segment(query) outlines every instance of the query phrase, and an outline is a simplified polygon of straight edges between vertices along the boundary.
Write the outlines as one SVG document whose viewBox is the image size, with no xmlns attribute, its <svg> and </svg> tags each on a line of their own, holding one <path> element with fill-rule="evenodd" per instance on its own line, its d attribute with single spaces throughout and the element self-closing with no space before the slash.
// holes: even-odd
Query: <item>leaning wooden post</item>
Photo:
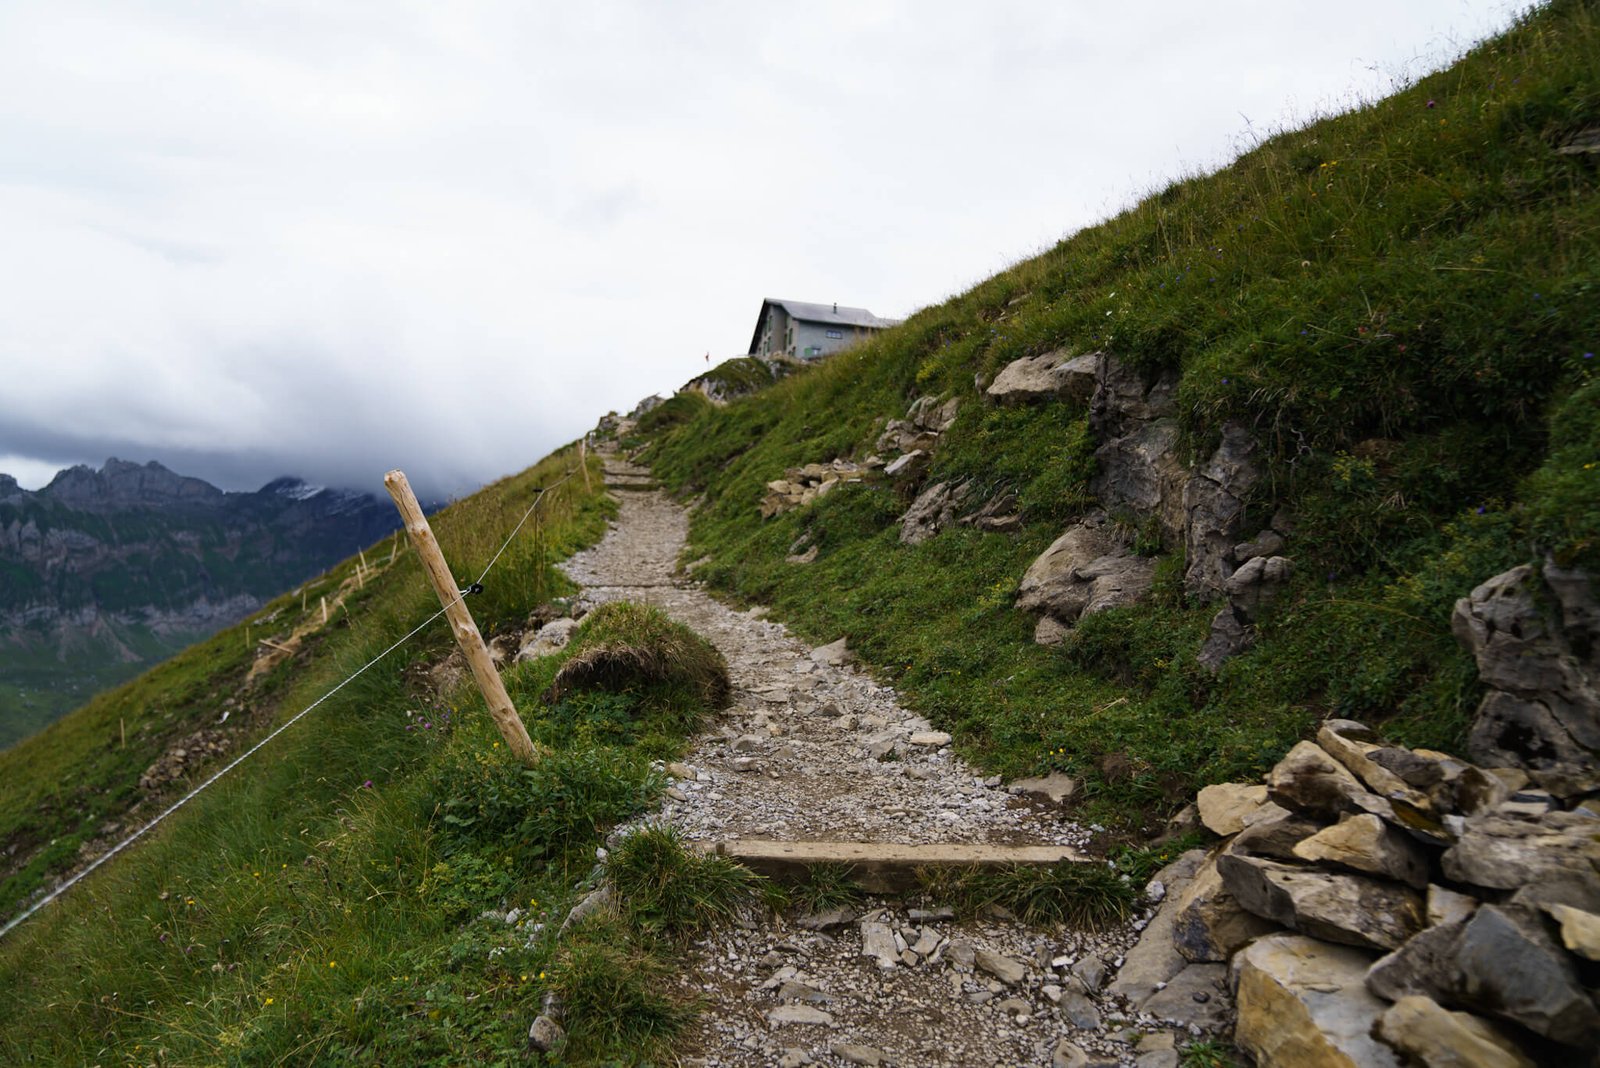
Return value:
<svg viewBox="0 0 1600 1068">
<path fill-rule="evenodd" d="M 462 597 L 423 512 L 402 471 L 394 470 L 385 475 L 384 484 L 400 512 L 407 533 L 450 622 L 455 637 L 484 697 L 489 711 L 512 754 L 529 767 L 538 761 L 538 753 L 505 689 L 479 631 Z"/>
<path fill-rule="evenodd" d="M 591 477 L 587 465 L 587 434 L 580 441 L 579 460 L 585 482 L 586 492 L 592 493 Z"/>
</svg>

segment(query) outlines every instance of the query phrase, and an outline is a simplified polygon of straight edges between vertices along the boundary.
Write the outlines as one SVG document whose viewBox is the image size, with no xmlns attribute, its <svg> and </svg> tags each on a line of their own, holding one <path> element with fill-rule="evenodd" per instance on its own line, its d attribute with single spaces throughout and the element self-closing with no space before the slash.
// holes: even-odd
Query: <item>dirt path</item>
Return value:
<svg viewBox="0 0 1600 1068">
<path fill-rule="evenodd" d="M 572 558 L 565 567 L 591 605 L 625 599 L 655 604 L 717 645 L 728 661 L 734 687 L 733 705 L 719 723 L 695 739 L 684 761 L 694 775 L 675 783 L 659 817 L 696 839 L 1086 844 L 1088 831 L 976 774 L 948 749 L 948 739 L 898 703 L 893 689 L 799 641 L 758 609 L 736 613 L 675 573 L 688 527 L 686 512 L 650 486 L 649 471 L 609 458 L 606 477 L 622 504 L 618 521 L 600 544 Z M 908 910 L 903 902 L 871 901 L 851 914 L 728 927 L 699 942 L 684 961 L 679 983 L 708 1001 L 692 1041 L 698 1064 L 1079 1065 L 1061 1043 L 1070 1042 L 1105 1064 L 1134 1064 L 1136 1029 L 1111 1034 L 1113 1006 L 1102 995 L 1103 974 L 1118 965 L 1143 921 L 1103 934 L 1033 930 L 1003 920 L 958 926 L 943 909 Z M 984 969 L 985 951 L 1009 962 Z"/>
</svg>

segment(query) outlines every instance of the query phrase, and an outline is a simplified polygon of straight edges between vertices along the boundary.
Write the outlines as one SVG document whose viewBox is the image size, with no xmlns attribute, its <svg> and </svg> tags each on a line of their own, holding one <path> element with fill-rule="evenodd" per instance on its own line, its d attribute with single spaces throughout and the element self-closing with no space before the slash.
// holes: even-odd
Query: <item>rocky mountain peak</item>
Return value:
<svg viewBox="0 0 1600 1068">
<path fill-rule="evenodd" d="M 77 465 L 59 472 L 51 482 L 40 490 L 39 494 L 79 510 L 93 512 L 117 511 L 133 508 L 208 507 L 220 504 L 226 496 L 223 491 L 200 479 L 176 474 L 155 461 L 140 465 L 111 457 L 98 472 L 87 465 Z"/>
</svg>

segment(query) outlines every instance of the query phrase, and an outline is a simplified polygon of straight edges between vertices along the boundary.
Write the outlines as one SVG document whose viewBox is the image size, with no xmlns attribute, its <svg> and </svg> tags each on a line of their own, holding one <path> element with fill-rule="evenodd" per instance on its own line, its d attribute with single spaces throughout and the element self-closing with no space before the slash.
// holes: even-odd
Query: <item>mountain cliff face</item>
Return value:
<svg viewBox="0 0 1600 1068">
<path fill-rule="evenodd" d="M 11 476 L 0 475 L 0 745 L 9 744 L 60 715 L 99 689 L 136 674 L 152 662 L 249 614 L 272 596 L 320 572 L 398 527 L 394 509 L 374 496 L 312 486 L 293 478 L 276 479 L 255 492 L 225 492 L 197 478 L 181 476 L 154 462 L 140 465 L 112 458 L 99 471 L 84 465 L 66 469 L 39 491 L 24 491 Z"/>
</svg>

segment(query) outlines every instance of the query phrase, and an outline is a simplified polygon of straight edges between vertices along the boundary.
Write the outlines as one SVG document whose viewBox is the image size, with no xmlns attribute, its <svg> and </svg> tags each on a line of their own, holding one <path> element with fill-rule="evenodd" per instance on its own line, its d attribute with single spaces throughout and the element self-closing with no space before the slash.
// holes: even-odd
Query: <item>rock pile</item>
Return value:
<svg viewBox="0 0 1600 1068">
<path fill-rule="evenodd" d="M 1191 968 L 1228 969 L 1238 1008 L 1236 1041 L 1263 1064 L 1372 1066 L 1590 1064 L 1600 1037 L 1600 1010 L 1595 993 L 1600 957 L 1600 799 L 1563 799 L 1534 785 L 1521 769 L 1478 767 L 1443 753 L 1386 744 L 1360 723 L 1335 719 L 1322 726 L 1315 743 L 1301 742 L 1258 785 L 1224 784 L 1204 788 L 1197 800 L 1199 820 L 1224 840 L 1207 854 L 1187 857 L 1194 874 L 1178 869 L 1169 876 L 1177 883 L 1111 989 L 1142 1009 L 1160 986 L 1186 982 Z"/>
<path fill-rule="evenodd" d="M 873 473 L 884 468 L 883 462 L 874 456 L 859 464 L 843 459 L 836 459 L 827 464 L 817 463 L 787 469 L 784 478 L 768 482 L 760 508 L 761 515 L 766 518 L 809 504 L 830 492 L 840 484 L 861 482 Z"/>
</svg>

